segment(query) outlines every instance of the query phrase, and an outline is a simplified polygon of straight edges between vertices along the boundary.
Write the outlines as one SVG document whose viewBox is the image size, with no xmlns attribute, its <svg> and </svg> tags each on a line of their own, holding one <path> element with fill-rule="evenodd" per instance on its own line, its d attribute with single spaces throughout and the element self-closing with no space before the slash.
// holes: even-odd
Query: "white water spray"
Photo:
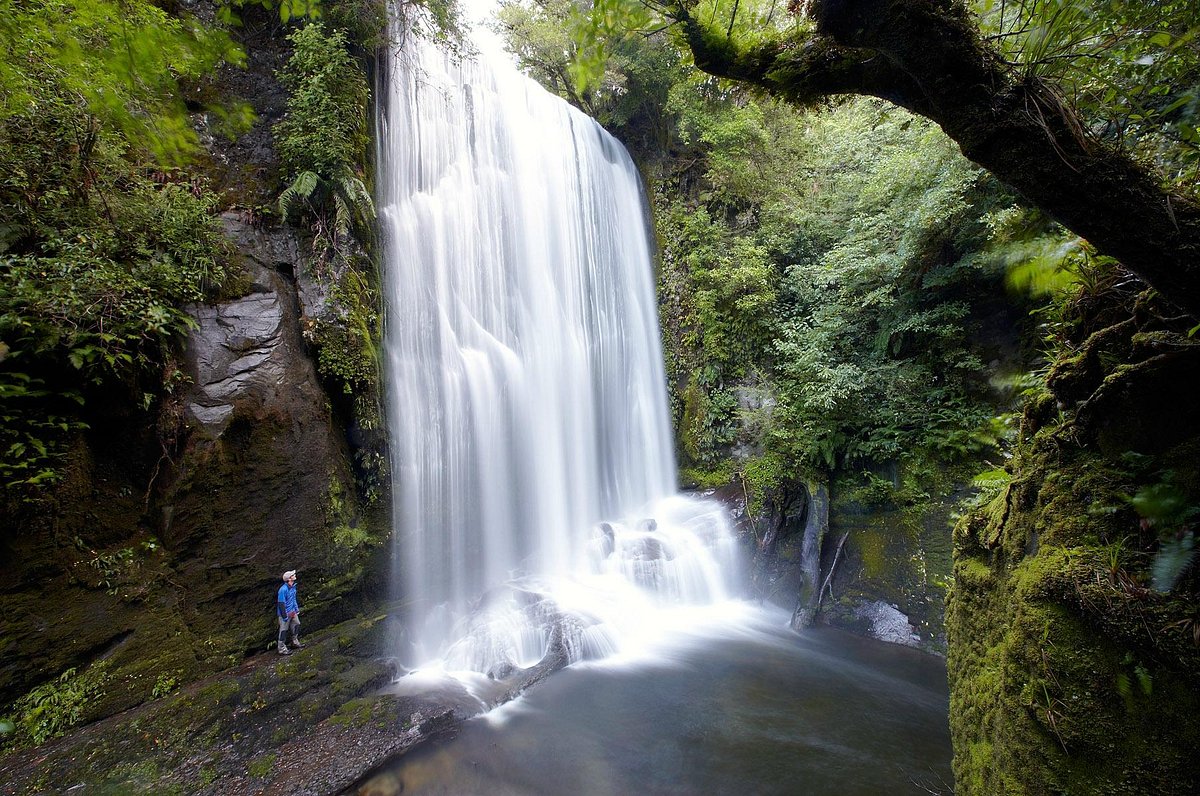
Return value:
<svg viewBox="0 0 1200 796">
<path fill-rule="evenodd" d="M 574 659 L 607 656 L 656 633 L 674 608 L 726 600 L 733 542 L 717 506 L 677 496 L 652 274 L 651 247 L 639 177 L 626 151 L 594 121 L 545 91 L 495 55 L 462 62 L 411 36 L 390 68 L 380 127 L 380 222 L 385 237 L 386 343 L 399 591 L 411 603 L 405 659 L 414 664 L 440 658 L 446 668 L 502 674 L 537 662 L 557 628 Z"/>
</svg>

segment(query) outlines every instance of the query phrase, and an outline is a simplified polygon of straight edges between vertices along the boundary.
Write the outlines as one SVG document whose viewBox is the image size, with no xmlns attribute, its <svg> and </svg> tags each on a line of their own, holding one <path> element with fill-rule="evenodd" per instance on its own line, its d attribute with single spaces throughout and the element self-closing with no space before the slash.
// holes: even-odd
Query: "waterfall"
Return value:
<svg viewBox="0 0 1200 796">
<path fill-rule="evenodd" d="M 640 178 L 627 152 L 600 125 L 494 57 L 459 60 L 411 36 L 389 66 L 379 123 L 379 212 L 385 255 L 386 351 L 398 591 L 408 603 L 405 657 L 416 662 L 441 657 L 452 667 L 497 673 L 538 660 L 554 622 L 570 624 L 573 655 L 600 655 L 619 645 L 617 627 L 633 620 L 613 612 L 721 599 L 729 592 L 718 560 L 732 549 L 724 518 L 713 506 L 674 496 L 676 480 L 653 283 L 652 248 Z"/>
</svg>

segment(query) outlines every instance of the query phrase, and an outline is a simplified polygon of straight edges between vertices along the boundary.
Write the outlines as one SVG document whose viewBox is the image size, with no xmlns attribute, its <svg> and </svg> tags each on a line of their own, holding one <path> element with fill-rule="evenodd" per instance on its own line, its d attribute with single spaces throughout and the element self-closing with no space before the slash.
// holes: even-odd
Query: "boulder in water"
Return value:
<svg viewBox="0 0 1200 796">
<path fill-rule="evenodd" d="M 509 677 L 519 670 L 510 660 L 497 661 L 490 667 L 486 673 L 487 677 L 492 680 L 500 680 Z"/>
<path fill-rule="evenodd" d="M 674 557 L 668 546 L 658 538 L 650 537 L 643 537 L 627 543 L 624 547 L 623 552 L 627 557 L 644 561 L 670 560 Z"/>
<path fill-rule="evenodd" d="M 611 524 L 607 522 L 602 522 L 597 527 L 599 534 L 599 545 L 601 558 L 606 558 L 614 552 L 615 546 L 615 532 Z"/>
<path fill-rule="evenodd" d="M 855 612 L 859 617 L 868 620 L 871 624 L 870 634 L 879 640 L 908 646 L 919 646 L 920 636 L 916 633 L 907 616 L 895 606 L 881 601 L 875 601 L 858 606 Z"/>
</svg>

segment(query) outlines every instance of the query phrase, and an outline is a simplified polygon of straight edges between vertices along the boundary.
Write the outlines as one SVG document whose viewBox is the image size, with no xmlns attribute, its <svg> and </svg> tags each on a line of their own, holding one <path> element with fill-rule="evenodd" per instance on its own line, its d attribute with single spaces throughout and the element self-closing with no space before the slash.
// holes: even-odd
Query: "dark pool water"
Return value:
<svg viewBox="0 0 1200 796">
<path fill-rule="evenodd" d="M 944 660 L 919 652 L 821 627 L 792 634 L 782 613 L 754 610 L 751 621 L 689 635 L 635 661 L 578 664 L 554 676 L 519 700 L 467 723 L 457 740 L 419 750 L 404 759 L 386 778 L 401 780 L 404 794 L 570 794 L 604 796 L 622 794 L 836 794 L 951 793 L 950 743 L 947 725 L 948 701 Z"/>
</svg>

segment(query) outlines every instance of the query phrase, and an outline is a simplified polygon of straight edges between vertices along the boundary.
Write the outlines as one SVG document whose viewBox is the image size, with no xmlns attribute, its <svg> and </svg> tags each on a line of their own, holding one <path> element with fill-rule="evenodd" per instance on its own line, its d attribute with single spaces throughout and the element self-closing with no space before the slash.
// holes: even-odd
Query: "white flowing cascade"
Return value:
<svg viewBox="0 0 1200 796">
<path fill-rule="evenodd" d="M 404 659 L 420 665 L 439 658 L 446 669 L 502 674 L 538 661 L 558 628 L 573 659 L 604 656 L 655 632 L 652 616 L 670 607 L 727 600 L 733 545 L 723 512 L 712 503 L 677 496 L 652 273 L 651 246 L 639 176 L 624 148 L 593 121 L 495 57 L 461 62 L 411 36 L 390 66 L 379 130 L 379 215 L 385 239 L 386 339 L 399 592 L 410 604 Z"/>
</svg>

